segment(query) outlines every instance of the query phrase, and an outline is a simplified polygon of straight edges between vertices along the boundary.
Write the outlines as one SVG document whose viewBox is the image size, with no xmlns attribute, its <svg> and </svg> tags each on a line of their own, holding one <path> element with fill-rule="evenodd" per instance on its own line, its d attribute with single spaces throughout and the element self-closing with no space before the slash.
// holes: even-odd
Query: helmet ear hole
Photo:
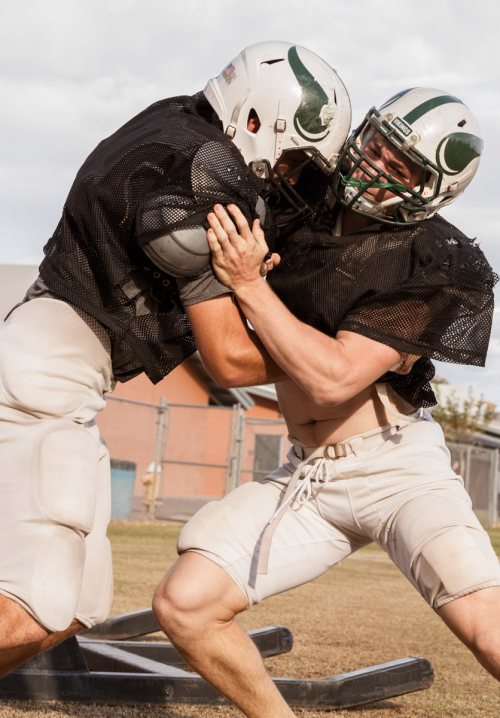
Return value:
<svg viewBox="0 0 500 718">
<path fill-rule="evenodd" d="M 256 111 L 252 108 L 249 112 L 247 123 L 247 130 L 253 134 L 257 134 L 261 126 L 261 123 L 258 115 Z"/>
</svg>

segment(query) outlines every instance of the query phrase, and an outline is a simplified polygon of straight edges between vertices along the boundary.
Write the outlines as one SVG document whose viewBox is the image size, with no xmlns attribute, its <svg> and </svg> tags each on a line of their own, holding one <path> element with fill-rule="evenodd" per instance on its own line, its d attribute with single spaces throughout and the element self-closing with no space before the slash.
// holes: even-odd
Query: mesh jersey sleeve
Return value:
<svg viewBox="0 0 500 718">
<path fill-rule="evenodd" d="M 219 203 L 225 205 L 233 203 L 239 207 L 250 224 L 256 216 L 256 207 L 262 183 L 246 164 L 235 146 L 227 145 L 215 140 L 210 140 L 202 144 L 191 158 L 177 158 L 175 165 L 169 169 L 169 184 L 160 183 L 161 187 L 151 190 L 136 212 L 136 234 L 139 247 L 161 236 L 182 228 L 190 228 L 202 226 L 208 229 L 207 214 L 213 210 L 214 204 Z"/>
<path fill-rule="evenodd" d="M 493 287 L 497 280 L 480 249 L 470 240 L 460 246 L 448 245 L 447 253 L 427 251 L 415 253 L 413 271 L 407 279 L 388 290 L 366 295 L 357 302 L 340 324 L 339 329 L 355 332 L 390 346 L 400 351 L 446 362 L 484 366 L 489 342 L 494 306 Z"/>
</svg>

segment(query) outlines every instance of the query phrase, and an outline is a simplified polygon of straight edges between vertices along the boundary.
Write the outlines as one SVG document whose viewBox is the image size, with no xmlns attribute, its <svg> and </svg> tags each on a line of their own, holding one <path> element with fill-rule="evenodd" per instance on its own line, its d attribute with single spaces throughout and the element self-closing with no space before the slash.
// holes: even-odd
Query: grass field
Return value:
<svg viewBox="0 0 500 718">
<path fill-rule="evenodd" d="M 335 716 L 347 718 L 497 718 L 500 714 L 500 686 L 479 666 L 468 652 L 451 634 L 378 547 L 369 547 L 310 584 L 268 600 L 242 615 L 239 620 L 246 630 L 277 624 L 287 625 L 295 636 L 292 653 L 265 660 L 271 675 L 320 678 L 411 655 L 423 655 L 434 664 L 435 685 L 429 690 L 359 709 L 334 712 Z M 180 527 L 171 525 L 112 524 L 109 534 L 113 545 L 115 572 L 115 597 L 112 614 L 149 607 L 154 589 L 165 571 L 176 559 L 175 542 Z M 0 706 L 0 718 L 95 718 L 206 718 L 242 715 L 237 709 L 227 708 L 87 706 L 75 704 L 38 704 L 14 702 Z M 333 713 L 303 710 L 296 713 L 305 718 L 322 718 Z M 500 555 L 500 528 L 489 532 L 495 549 Z"/>
</svg>

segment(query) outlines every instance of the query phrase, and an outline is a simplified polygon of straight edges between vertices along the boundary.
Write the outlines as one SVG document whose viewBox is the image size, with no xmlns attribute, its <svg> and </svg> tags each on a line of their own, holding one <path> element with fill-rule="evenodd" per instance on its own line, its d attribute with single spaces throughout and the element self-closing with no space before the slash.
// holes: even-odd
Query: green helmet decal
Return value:
<svg viewBox="0 0 500 718">
<path fill-rule="evenodd" d="M 456 175 L 463 171 L 474 159 L 481 156 L 483 147 L 483 141 L 475 135 L 467 133 L 455 132 L 443 138 L 438 145 L 436 152 L 436 161 L 439 167 L 448 175 Z"/>
<path fill-rule="evenodd" d="M 450 95 L 443 95 L 427 100 L 410 111 L 403 119 L 410 125 L 431 110 L 445 104 L 452 103 L 465 104 L 457 98 Z"/>
<path fill-rule="evenodd" d="M 288 58 L 291 68 L 302 90 L 301 102 L 294 116 L 294 127 L 298 134 L 304 139 L 310 142 L 318 142 L 324 139 L 330 132 L 329 125 L 323 123 L 321 116 L 322 109 L 328 102 L 327 94 L 299 58 L 296 46 L 289 48 Z"/>
</svg>

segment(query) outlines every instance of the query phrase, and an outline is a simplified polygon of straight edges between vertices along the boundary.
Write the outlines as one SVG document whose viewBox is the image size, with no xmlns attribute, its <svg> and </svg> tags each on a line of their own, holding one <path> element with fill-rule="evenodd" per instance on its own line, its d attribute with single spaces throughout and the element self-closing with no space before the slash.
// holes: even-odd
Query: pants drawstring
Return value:
<svg viewBox="0 0 500 718">
<path fill-rule="evenodd" d="M 295 499 L 300 506 L 307 502 L 312 494 L 311 482 L 315 479 L 320 486 L 326 484 L 330 479 L 328 460 L 324 455 L 324 448 L 320 447 L 316 452 L 300 463 L 290 480 L 283 501 L 278 507 L 265 528 L 262 538 L 257 566 L 257 574 L 267 574 L 270 553 L 273 536 L 287 508 Z M 316 462 L 306 468 L 303 478 L 303 482 L 298 484 L 305 466 L 312 461 Z"/>
<path fill-rule="evenodd" d="M 257 574 L 267 574 L 272 541 L 274 535 L 280 522 L 291 503 L 296 500 L 299 507 L 308 501 L 312 495 L 312 481 L 316 481 L 319 486 L 324 485 L 331 480 L 329 462 L 345 457 L 353 453 L 357 455 L 368 448 L 366 444 L 381 436 L 390 436 L 412 422 L 426 418 L 421 409 L 407 416 L 398 413 L 390 404 L 385 384 L 377 383 L 376 388 L 382 402 L 390 411 L 401 419 L 370 431 L 337 444 L 331 444 L 317 448 L 307 457 L 299 463 L 290 480 L 283 498 L 264 530 L 261 541 L 257 566 Z M 304 482 L 299 484 L 300 478 Z"/>
</svg>

